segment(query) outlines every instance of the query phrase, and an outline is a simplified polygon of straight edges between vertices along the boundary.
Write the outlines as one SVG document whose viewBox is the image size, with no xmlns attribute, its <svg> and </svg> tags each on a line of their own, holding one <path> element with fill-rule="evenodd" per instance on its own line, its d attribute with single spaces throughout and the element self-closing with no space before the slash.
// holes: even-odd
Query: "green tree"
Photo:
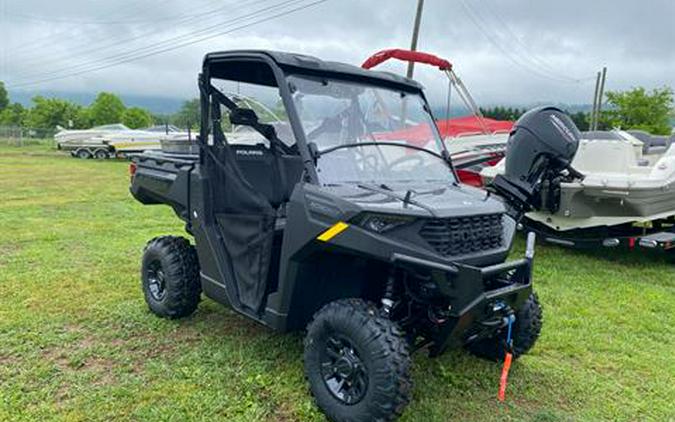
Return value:
<svg viewBox="0 0 675 422">
<path fill-rule="evenodd" d="M 45 98 L 41 96 L 37 96 L 32 99 L 34 105 L 29 111 L 25 123 L 28 127 L 43 129 L 52 129 L 59 125 L 64 127 L 68 127 L 70 123 L 75 123 L 81 111 L 82 107 L 69 101 L 55 98 Z"/>
<path fill-rule="evenodd" d="M 498 120 L 502 120 L 515 121 L 523 114 L 528 110 L 510 107 L 496 106 L 489 108 L 480 108 L 480 110 L 484 116 L 490 118 Z"/>
<path fill-rule="evenodd" d="M 194 129 L 198 127 L 200 122 L 200 102 L 198 98 L 190 100 L 184 102 L 181 108 L 171 119 L 171 123 L 179 127 L 184 128 L 190 127 Z"/>
<path fill-rule="evenodd" d="M 28 111 L 19 103 L 13 103 L 8 106 L 1 111 L 0 112 L 0 125 L 13 126 L 23 126 L 27 117 Z"/>
<path fill-rule="evenodd" d="M 4 110 L 9 104 L 9 100 L 8 93 L 2 81 L 0 81 L 0 112 Z"/>
<path fill-rule="evenodd" d="M 130 128 L 134 129 L 147 127 L 152 125 L 153 121 L 153 117 L 147 110 L 137 107 L 133 107 L 126 109 L 122 115 L 122 123 Z"/>
<path fill-rule="evenodd" d="M 121 99 L 114 94 L 106 92 L 100 92 L 90 107 L 89 111 L 92 125 L 101 125 L 121 122 L 125 107 Z"/>
<path fill-rule="evenodd" d="M 583 111 L 579 111 L 575 113 L 567 112 L 572 120 L 580 131 L 587 131 L 589 128 L 589 124 L 590 114 L 582 112 Z"/>
<path fill-rule="evenodd" d="M 653 134 L 664 135 L 669 135 L 672 130 L 670 123 L 670 116 L 674 102 L 672 89 L 668 87 L 653 89 L 650 93 L 644 87 L 637 87 L 627 91 L 610 91 L 606 93 L 608 108 L 602 112 L 599 127 L 608 129 L 618 127 L 625 129 L 637 129 L 644 130 Z"/>
<path fill-rule="evenodd" d="M 75 117 L 73 127 L 78 129 L 89 128 L 93 126 L 91 112 L 90 108 L 84 107 L 80 107 Z"/>
</svg>

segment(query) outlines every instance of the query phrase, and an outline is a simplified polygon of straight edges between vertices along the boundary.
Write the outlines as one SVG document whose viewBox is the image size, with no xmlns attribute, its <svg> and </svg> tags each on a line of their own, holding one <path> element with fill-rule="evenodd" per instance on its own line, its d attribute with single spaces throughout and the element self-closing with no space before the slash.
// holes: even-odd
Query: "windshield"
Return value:
<svg viewBox="0 0 675 422">
<path fill-rule="evenodd" d="M 292 76 L 288 78 L 291 84 L 294 102 L 308 143 L 314 143 L 319 151 L 325 151 L 338 146 L 350 146 L 334 150 L 321 155 L 316 164 L 320 182 L 324 184 L 363 183 L 427 182 L 432 181 L 451 182 L 455 180 L 449 165 L 439 156 L 442 151 L 442 142 L 421 95 L 397 90 L 331 79 L 313 78 L 302 76 Z M 433 153 L 402 146 L 424 147 Z"/>
</svg>

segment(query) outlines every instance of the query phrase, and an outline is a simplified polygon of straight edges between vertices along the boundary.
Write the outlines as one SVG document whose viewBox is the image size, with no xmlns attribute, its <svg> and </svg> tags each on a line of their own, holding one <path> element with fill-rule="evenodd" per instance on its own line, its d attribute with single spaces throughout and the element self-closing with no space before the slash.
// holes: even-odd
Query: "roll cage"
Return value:
<svg viewBox="0 0 675 422">
<path fill-rule="evenodd" d="M 420 84 L 410 79 L 386 72 L 368 70 L 342 63 L 324 61 L 310 56 L 261 50 L 243 50 L 207 54 L 203 62 L 202 71 L 199 76 L 201 118 L 199 143 L 204 147 L 208 147 L 224 140 L 225 136 L 219 124 L 222 118 L 219 105 L 223 105 L 231 113 L 240 108 L 235 102 L 211 83 L 212 78 L 278 88 L 281 100 L 288 116 L 288 121 L 295 138 L 296 143 L 291 149 L 280 141 L 271 125 L 254 121 L 249 125 L 269 141 L 272 152 L 301 155 L 304 166 L 304 180 L 314 184 L 319 184 L 315 160 L 316 151 L 312 150 L 292 99 L 292 89 L 285 76 L 296 75 L 331 78 L 419 94 L 428 109 L 428 104 Z M 441 156 L 449 162 L 449 155 L 443 142 Z M 434 122 L 432 130 L 438 131 Z M 204 153 L 200 155 L 202 162 Z"/>
</svg>

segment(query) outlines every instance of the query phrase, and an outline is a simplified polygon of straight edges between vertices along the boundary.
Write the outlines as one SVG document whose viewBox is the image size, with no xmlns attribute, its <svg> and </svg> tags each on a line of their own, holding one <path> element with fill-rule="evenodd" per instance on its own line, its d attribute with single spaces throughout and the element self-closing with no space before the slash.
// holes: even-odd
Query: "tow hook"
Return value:
<svg viewBox="0 0 675 422">
<path fill-rule="evenodd" d="M 507 325 L 506 349 L 502 371 L 500 378 L 498 393 L 498 402 L 504 402 L 505 398 L 508 376 L 513 356 L 512 326 L 515 321 L 515 314 L 511 312 L 504 318 Z"/>
<path fill-rule="evenodd" d="M 503 322 L 507 329 L 507 334 L 505 344 L 507 352 L 512 352 L 513 348 L 512 331 L 513 324 L 515 321 L 515 314 L 511 311 L 507 316 L 503 318 Z"/>
</svg>

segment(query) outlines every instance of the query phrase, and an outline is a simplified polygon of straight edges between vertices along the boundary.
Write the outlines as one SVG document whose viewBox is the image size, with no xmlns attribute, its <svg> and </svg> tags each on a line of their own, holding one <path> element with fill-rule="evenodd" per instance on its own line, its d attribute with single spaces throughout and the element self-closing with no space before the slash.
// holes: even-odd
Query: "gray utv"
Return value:
<svg viewBox="0 0 675 422">
<path fill-rule="evenodd" d="M 131 192 L 143 204 L 170 204 L 195 242 L 167 235 L 148 242 L 142 260 L 142 289 L 151 311 L 163 317 L 176 318 L 193 314 L 203 294 L 264 325 L 283 332 L 306 330 L 304 365 L 311 391 L 320 409 L 333 421 L 391 420 L 400 415 L 411 398 L 410 353 L 423 347 L 433 357 L 451 346 L 462 347 L 481 357 L 498 361 L 509 348 L 515 358 L 529 351 L 541 333 L 542 311 L 532 288 L 533 235 L 529 238 L 525 258 L 506 262 L 520 215 L 545 198 L 547 182 L 567 171 L 577 146 L 579 133 L 569 118 L 554 108 L 533 109 L 514 130 L 509 148 L 520 156 L 488 192 L 460 184 L 419 83 L 410 79 L 301 55 L 266 51 L 235 51 L 207 54 L 199 80 L 201 96 L 201 129 L 195 143 L 181 152 L 149 152 L 133 157 Z M 245 107 L 224 89 L 228 84 L 261 92 L 260 102 L 273 105 Z M 507 328 L 512 329 L 512 344 L 506 344 Z"/>
</svg>

